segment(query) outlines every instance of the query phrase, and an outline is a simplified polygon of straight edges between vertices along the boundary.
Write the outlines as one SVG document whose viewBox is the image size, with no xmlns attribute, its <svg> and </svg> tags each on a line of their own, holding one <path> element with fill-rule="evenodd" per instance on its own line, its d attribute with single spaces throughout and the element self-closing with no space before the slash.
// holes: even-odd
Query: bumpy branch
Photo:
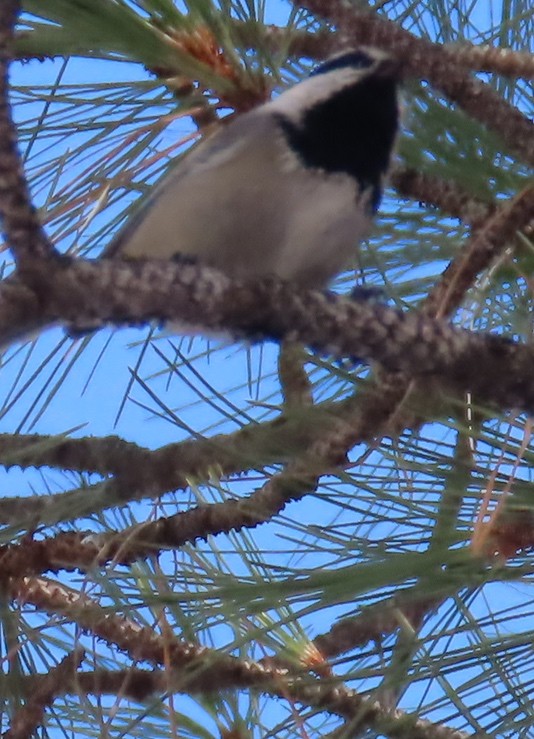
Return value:
<svg viewBox="0 0 534 739">
<path fill-rule="evenodd" d="M 7 242 L 12 251 L 17 262 L 23 267 L 26 260 L 36 257 L 45 257 L 53 253 L 53 248 L 43 232 L 30 196 L 17 146 L 17 134 L 12 118 L 8 98 L 8 68 L 12 53 L 13 27 L 21 4 L 16 0 L 3 0 L 0 4 L 0 214 L 7 237 Z"/>
<path fill-rule="evenodd" d="M 401 371 L 414 378 L 437 378 L 456 390 L 478 392 L 480 400 L 531 411 L 534 407 L 534 383 L 531 372 L 534 348 L 509 341 L 501 337 L 468 332 L 414 312 L 404 313 L 388 307 L 317 292 L 300 290 L 293 285 L 270 279 L 240 284 L 212 269 L 191 264 L 172 264 L 153 260 L 131 264 L 107 260 L 101 263 L 74 261 L 56 269 L 38 270 L 33 279 L 40 296 L 43 314 L 50 322 L 64 320 L 77 330 L 97 328 L 110 321 L 116 324 L 145 323 L 150 320 L 179 321 L 192 326 L 201 325 L 208 331 L 229 331 L 236 337 L 279 340 L 290 338 L 337 357 L 355 357 L 379 363 L 389 371 Z M 487 371 L 480 374 L 479 367 L 484 366 Z M 0 323 L 0 342 L 4 327 Z"/>
<path fill-rule="evenodd" d="M 29 603 L 54 615 L 59 613 L 112 646 L 117 646 L 135 661 L 145 661 L 153 665 L 171 667 L 171 689 L 193 693 L 209 693 L 226 689 L 248 688 L 335 714 L 350 721 L 352 728 L 368 726 L 388 736 L 400 739 L 409 735 L 413 739 L 469 739 L 466 733 L 399 711 L 386 710 L 376 701 L 363 697 L 353 690 L 311 679 L 306 673 L 301 678 L 285 669 L 245 660 L 174 638 L 164 638 L 148 627 L 140 627 L 134 620 L 115 614 L 111 614 L 86 595 L 65 586 L 36 578 L 23 578 L 10 584 L 12 595 L 21 603 Z"/>
<path fill-rule="evenodd" d="M 76 648 L 70 653 L 56 666 L 51 669 L 37 684 L 35 688 L 27 693 L 26 702 L 18 708 L 12 719 L 10 729 L 3 735 L 4 739 L 28 739 L 34 735 L 44 720 L 45 709 L 53 704 L 56 697 L 64 694 L 64 685 L 76 674 L 85 656 L 84 649 Z"/>
</svg>

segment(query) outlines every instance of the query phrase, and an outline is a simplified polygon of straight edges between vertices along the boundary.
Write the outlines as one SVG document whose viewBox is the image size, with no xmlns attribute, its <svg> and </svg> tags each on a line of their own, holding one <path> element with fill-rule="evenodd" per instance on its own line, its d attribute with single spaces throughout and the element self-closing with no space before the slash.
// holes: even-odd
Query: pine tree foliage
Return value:
<svg viewBox="0 0 534 739">
<path fill-rule="evenodd" d="M 529 0 L 294 0 L 292 5 L 270 0 L 25 0 L 1 0 L 0 59 L 4 72 L 0 97 L 0 211 L 4 233 L 0 293 L 0 454 L 2 729 L 6 736 L 249 737 L 393 737 L 431 739 L 533 736 L 534 604 L 531 586 L 534 541 L 532 292 L 534 213 L 532 102 L 534 20 Z M 372 236 L 332 287 L 338 298 L 306 293 L 290 285 L 237 286 L 203 267 L 98 260 L 113 235 L 169 167 L 228 116 L 237 116 L 305 76 L 315 63 L 341 44 L 366 44 L 389 50 L 403 69 L 403 124 L 388 187 Z M 195 336 L 181 337 L 161 322 L 182 316 L 199 318 Z M 344 297 L 361 284 L 377 292 L 371 301 Z M 231 340 L 209 339 L 212 328 L 226 328 Z"/>
</svg>

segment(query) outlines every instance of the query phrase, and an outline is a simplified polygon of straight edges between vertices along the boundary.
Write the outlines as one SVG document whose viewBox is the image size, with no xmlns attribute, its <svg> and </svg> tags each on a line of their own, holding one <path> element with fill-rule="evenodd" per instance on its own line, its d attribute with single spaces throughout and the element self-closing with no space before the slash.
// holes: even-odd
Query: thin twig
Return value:
<svg viewBox="0 0 534 739">
<path fill-rule="evenodd" d="M 522 191 L 517 197 L 497 210 L 466 244 L 456 259 L 450 263 L 437 284 L 423 302 L 422 309 L 426 315 L 442 318 L 449 316 L 459 306 L 467 291 L 472 287 L 477 276 L 491 265 L 498 255 L 502 254 L 518 231 L 522 230 L 532 222 L 534 214 L 534 186 Z"/>
<path fill-rule="evenodd" d="M 445 215 L 457 218 L 470 227 L 477 228 L 496 210 L 496 205 L 475 197 L 456 183 L 423 173 L 415 169 L 398 166 L 391 171 L 390 178 L 391 183 L 400 195 L 440 209 Z"/>
</svg>

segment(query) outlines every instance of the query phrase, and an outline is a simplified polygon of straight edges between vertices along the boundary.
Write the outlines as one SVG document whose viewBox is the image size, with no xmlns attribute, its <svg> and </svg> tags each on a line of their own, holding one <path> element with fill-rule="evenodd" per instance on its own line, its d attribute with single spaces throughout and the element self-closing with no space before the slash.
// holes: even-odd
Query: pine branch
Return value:
<svg viewBox="0 0 534 739">
<path fill-rule="evenodd" d="M 2 0 L 0 7 L 0 218 L 7 236 L 7 241 L 18 263 L 24 264 L 27 260 L 36 257 L 47 257 L 53 253 L 53 248 L 44 233 L 39 222 L 36 210 L 33 206 L 17 146 L 17 134 L 12 118 L 8 97 L 8 68 L 12 54 L 13 28 L 21 6 L 18 0 Z"/>
<path fill-rule="evenodd" d="M 306 677 L 296 678 L 285 668 L 270 667 L 224 655 L 221 651 L 212 650 L 168 636 L 159 636 L 151 628 L 139 626 L 130 619 L 113 614 L 97 605 L 94 600 L 65 586 L 33 577 L 12 582 L 11 588 L 14 597 L 21 603 L 29 603 L 54 615 L 60 614 L 77 623 L 80 627 L 126 653 L 134 661 L 145 661 L 157 666 L 169 665 L 172 671 L 168 677 L 172 689 L 192 693 L 209 693 L 238 688 L 248 688 L 336 714 L 351 722 L 351 728 L 368 726 L 395 739 L 467 739 L 467 734 L 402 712 L 384 710 L 379 703 L 362 697 L 356 692 L 339 685 L 333 686 Z"/>
</svg>

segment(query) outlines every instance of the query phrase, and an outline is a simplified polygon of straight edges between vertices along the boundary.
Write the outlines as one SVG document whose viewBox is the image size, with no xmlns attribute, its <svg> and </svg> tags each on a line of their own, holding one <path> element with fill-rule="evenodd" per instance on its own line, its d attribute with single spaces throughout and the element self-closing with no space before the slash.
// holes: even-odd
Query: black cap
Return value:
<svg viewBox="0 0 534 739">
<path fill-rule="evenodd" d="M 335 70 L 347 67 L 358 68 L 367 68 L 373 65 L 377 61 L 363 50 L 351 50 L 353 51 L 343 52 L 328 59 L 313 70 L 309 76 L 313 76 L 326 73 Z"/>
</svg>

